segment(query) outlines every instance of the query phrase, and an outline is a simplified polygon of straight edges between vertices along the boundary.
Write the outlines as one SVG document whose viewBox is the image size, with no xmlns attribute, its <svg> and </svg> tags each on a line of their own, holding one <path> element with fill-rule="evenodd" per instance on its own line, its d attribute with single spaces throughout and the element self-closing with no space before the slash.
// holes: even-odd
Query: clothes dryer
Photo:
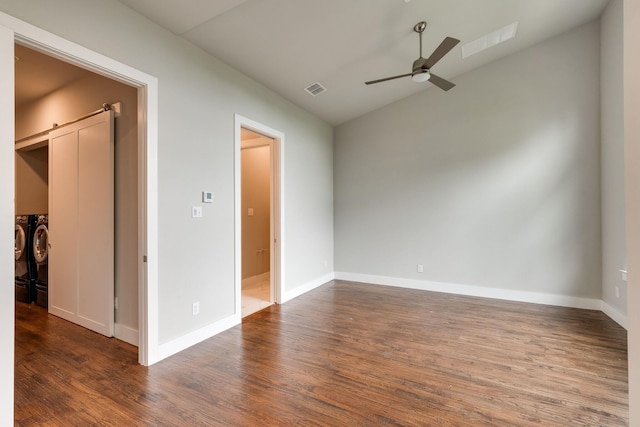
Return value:
<svg viewBox="0 0 640 427">
<path fill-rule="evenodd" d="M 32 255 L 32 249 L 31 244 L 34 227 L 35 218 L 30 215 L 16 215 L 15 228 L 14 250 L 15 260 L 15 290 L 16 300 L 29 303 L 35 301 L 35 286 L 33 281 L 35 270 L 35 262 Z"/>
<path fill-rule="evenodd" d="M 48 214 L 36 215 L 35 228 L 32 237 L 32 245 L 33 257 L 35 264 L 34 280 L 35 290 L 35 302 L 44 307 L 48 307 L 48 255 L 49 251 L 48 236 Z"/>
</svg>

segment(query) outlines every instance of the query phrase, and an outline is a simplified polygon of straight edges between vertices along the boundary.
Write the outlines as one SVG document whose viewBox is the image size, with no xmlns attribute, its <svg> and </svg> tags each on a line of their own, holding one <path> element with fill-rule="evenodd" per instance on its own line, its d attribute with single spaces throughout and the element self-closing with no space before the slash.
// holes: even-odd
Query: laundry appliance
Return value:
<svg viewBox="0 0 640 427">
<path fill-rule="evenodd" d="M 15 260 L 15 290 L 16 300 L 29 303 L 35 301 L 35 285 L 33 280 L 36 268 L 35 261 L 32 254 L 32 248 L 31 244 L 36 220 L 35 216 L 29 215 L 16 215 L 15 228 L 14 250 Z"/>
<path fill-rule="evenodd" d="M 36 304 L 44 307 L 48 307 L 48 256 L 49 252 L 48 233 L 48 215 L 45 214 L 35 215 L 34 223 L 35 227 L 32 236 L 32 250 L 34 263 L 35 267 L 33 280 L 34 286 Z"/>
</svg>

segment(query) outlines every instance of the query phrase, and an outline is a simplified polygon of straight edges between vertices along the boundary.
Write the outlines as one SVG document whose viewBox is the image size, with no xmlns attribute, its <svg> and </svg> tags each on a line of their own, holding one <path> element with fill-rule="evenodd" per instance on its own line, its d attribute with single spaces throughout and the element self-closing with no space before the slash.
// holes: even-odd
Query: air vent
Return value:
<svg viewBox="0 0 640 427">
<path fill-rule="evenodd" d="M 515 37 L 517 29 L 518 23 L 517 21 L 500 29 L 485 35 L 477 39 L 462 46 L 462 57 L 466 58 Z"/>
<path fill-rule="evenodd" d="M 319 82 L 315 82 L 304 89 L 311 95 L 316 96 L 326 91 L 326 88 L 322 86 Z"/>
</svg>

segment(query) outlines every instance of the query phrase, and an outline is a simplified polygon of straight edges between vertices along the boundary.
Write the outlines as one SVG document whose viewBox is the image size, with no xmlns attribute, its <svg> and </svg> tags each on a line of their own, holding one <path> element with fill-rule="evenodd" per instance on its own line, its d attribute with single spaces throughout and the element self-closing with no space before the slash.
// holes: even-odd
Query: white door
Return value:
<svg viewBox="0 0 640 427">
<path fill-rule="evenodd" d="M 114 336 L 114 165 L 113 112 L 107 111 L 50 133 L 49 148 L 49 240 L 50 244 L 49 265 L 49 312 L 70 321 L 107 336 Z"/>
</svg>

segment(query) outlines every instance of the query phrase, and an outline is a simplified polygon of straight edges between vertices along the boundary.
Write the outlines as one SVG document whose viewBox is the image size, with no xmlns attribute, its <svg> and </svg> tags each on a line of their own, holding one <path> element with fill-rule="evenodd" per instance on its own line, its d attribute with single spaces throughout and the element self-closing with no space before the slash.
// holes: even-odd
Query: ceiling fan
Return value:
<svg viewBox="0 0 640 427">
<path fill-rule="evenodd" d="M 366 85 L 374 84 L 390 80 L 411 76 L 412 80 L 418 82 L 422 82 L 429 81 L 440 88 L 445 91 L 452 89 L 456 85 L 434 74 L 429 70 L 461 41 L 447 36 L 429 58 L 425 59 L 422 55 L 422 34 L 426 27 L 426 21 L 421 21 L 414 26 L 414 31 L 419 34 L 420 46 L 420 57 L 413 62 L 412 71 L 413 72 L 394 76 L 365 82 Z"/>
</svg>

